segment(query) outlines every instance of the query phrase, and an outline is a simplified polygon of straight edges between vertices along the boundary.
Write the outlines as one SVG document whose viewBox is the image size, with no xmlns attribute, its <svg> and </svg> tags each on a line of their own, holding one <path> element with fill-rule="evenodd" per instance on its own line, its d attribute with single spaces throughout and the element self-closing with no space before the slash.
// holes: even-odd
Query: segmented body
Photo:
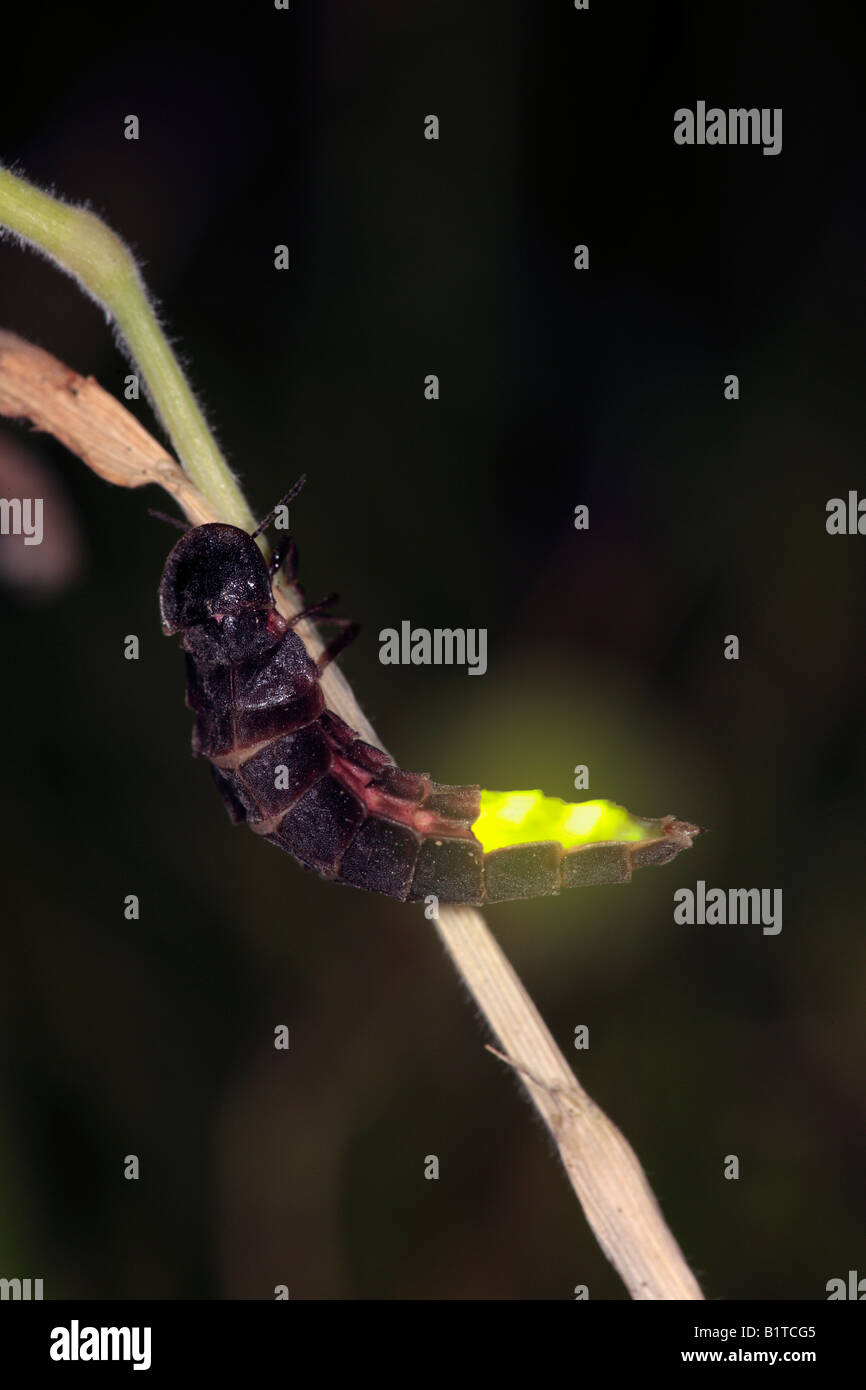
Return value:
<svg viewBox="0 0 866 1390">
<path fill-rule="evenodd" d="M 481 809 L 479 787 L 439 785 L 427 776 L 402 770 L 325 706 L 317 665 L 275 608 L 268 571 L 261 553 L 245 531 L 217 524 L 190 529 L 169 556 L 159 593 L 165 632 L 181 632 L 187 652 L 187 701 L 195 713 L 193 752 L 208 759 L 231 816 L 290 853 L 321 876 L 401 900 L 479 903 L 554 893 L 571 886 L 628 881 L 634 868 L 664 862 L 689 845 L 696 829 L 669 817 L 643 822 L 649 837 L 636 842 L 600 842 L 567 849 L 554 841 L 512 846 L 486 853 L 471 829 Z"/>
</svg>

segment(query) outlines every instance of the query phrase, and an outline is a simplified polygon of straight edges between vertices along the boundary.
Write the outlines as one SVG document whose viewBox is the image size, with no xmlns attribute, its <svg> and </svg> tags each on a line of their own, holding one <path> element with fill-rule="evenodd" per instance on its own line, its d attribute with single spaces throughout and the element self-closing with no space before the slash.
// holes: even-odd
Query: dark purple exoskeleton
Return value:
<svg viewBox="0 0 866 1390">
<path fill-rule="evenodd" d="M 242 821 L 322 876 L 403 900 L 481 903 L 558 892 L 562 887 L 628 881 L 635 866 L 665 862 L 690 844 L 696 829 L 669 816 L 652 822 L 653 837 L 639 842 L 590 844 L 566 851 L 556 843 L 523 844 L 486 853 L 471 830 L 480 810 L 480 788 L 437 785 L 426 775 L 400 770 L 389 756 L 363 740 L 324 704 L 319 672 L 355 632 L 350 624 L 316 663 L 274 603 L 270 571 L 252 536 L 232 525 L 215 523 L 190 528 L 168 556 L 160 587 L 161 620 L 166 635 L 181 633 L 187 656 L 187 702 L 195 713 L 193 752 L 208 759 L 233 821 Z"/>
</svg>

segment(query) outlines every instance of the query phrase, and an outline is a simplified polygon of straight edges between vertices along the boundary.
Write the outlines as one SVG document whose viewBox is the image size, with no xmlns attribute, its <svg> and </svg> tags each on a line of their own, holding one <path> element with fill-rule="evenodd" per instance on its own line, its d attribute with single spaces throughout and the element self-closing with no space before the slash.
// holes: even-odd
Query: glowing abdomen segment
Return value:
<svg viewBox="0 0 866 1390">
<path fill-rule="evenodd" d="M 611 802 L 599 800 L 568 804 L 559 798 L 545 796 L 540 790 L 504 792 L 481 791 L 480 815 L 472 825 L 472 831 L 486 852 L 537 842 L 554 842 L 567 849 L 598 842 L 633 842 L 653 838 L 658 822 L 643 820 Z"/>
<path fill-rule="evenodd" d="M 629 882 L 634 868 L 664 863 L 689 846 L 698 828 L 669 816 L 655 819 L 641 818 L 608 801 L 594 801 L 571 804 L 535 791 L 505 793 L 481 791 L 479 816 L 471 829 L 484 848 L 485 894 L 487 902 L 558 893 L 562 888 Z"/>
</svg>

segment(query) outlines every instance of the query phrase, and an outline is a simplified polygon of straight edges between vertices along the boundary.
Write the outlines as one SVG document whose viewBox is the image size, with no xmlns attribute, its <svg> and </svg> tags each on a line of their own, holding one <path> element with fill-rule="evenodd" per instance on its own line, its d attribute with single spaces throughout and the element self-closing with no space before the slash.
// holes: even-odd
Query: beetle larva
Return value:
<svg viewBox="0 0 866 1390">
<path fill-rule="evenodd" d="M 389 756 L 368 743 L 324 705 L 319 667 L 275 606 L 269 569 L 252 536 L 228 524 L 212 523 L 189 529 L 168 556 L 160 587 L 161 622 L 167 635 L 180 633 L 187 656 L 187 702 L 195 713 L 193 752 L 208 759 L 232 819 L 246 824 L 321 876 L 402 900 L 420 901 L 434 894 L 440 901 L 478 904 L 559 892 L 562 887 L 627 882 L 634 868 L 666 862 L 690 845 L 699 828 L 669 816 L 645 820 L 604 801 L 569 805 L 536 792 L 488 793 L 475 786 L 448 786 L 397 767 Z"/>
</svg>

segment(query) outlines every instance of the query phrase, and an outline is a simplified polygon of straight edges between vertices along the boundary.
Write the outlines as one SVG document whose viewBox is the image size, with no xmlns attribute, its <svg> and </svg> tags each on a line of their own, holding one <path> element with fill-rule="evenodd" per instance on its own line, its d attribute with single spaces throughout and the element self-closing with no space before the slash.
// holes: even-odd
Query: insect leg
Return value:
<svg viewBox="0 0 866 1390">
<path fill-rule="evenodd" d="M 288 620 L 289 627 L 293 627 L 299 622 L 307 618 L 316 617 L 324 613 L 325 610 L 338 600 L 338 594 L 333 593 L 314 603 L 307 606 Z"/>
<path fill-rule="evenodd" d="M 277 544 L 274 549 L 269 566 L 269 576 L 272 582 L 282 569 L 285 583 L 299 592 L 302 592 L 297 579 L 298 559 L 298 553 L 296 544 L 292 536 L 284 536 Z"/>
<path fill-rule="evenodd" d="M 317 662 L 320 672 L 355 640 L 360 630 L 360 624 L 354 620 L 327 615 L 319 621 L 337 626 L 341 629 L 320 655 Z"/>
<path fill-rule="evenodd" d="M 318 669 L 322 670 L 342 652 L 355 638 L 360 630 L 360 626 L 356 621 L 328 614 L 324 611 L 339 599 L 337 594 L 332 594 L 308 606 L 289 620 L 289 627 L 293 627 L 300 621 L 309 617 L 314 617 L 318 623 L 335 626 L 341 629 L 320 655 L 317 661 Z"/>
</svg>

